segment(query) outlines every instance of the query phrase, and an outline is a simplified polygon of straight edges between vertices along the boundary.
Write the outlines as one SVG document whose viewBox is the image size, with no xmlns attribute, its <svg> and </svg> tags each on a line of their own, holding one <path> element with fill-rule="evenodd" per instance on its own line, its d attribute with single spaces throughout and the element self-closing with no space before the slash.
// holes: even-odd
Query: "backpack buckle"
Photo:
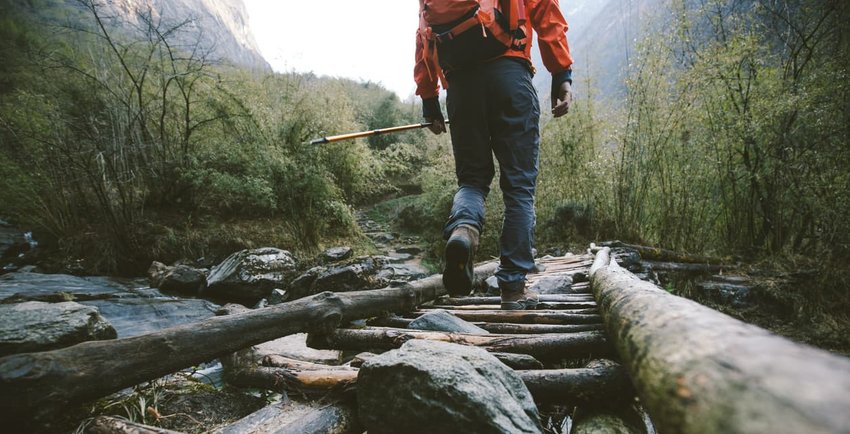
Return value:
<svg viewBox="0 0 850 434">
<path fill-rule="evenodd" d="M 434 39 L 439 43 L 450 41 L 454 38 L 454 34 L 450 31 L 445 31 L 447 32 L 440 33 L 435 35 Z"/>
</svg>

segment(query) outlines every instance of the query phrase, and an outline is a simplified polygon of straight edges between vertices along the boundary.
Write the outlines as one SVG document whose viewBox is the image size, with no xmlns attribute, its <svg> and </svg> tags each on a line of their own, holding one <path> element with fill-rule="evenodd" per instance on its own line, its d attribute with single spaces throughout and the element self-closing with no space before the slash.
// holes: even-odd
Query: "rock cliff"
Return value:
<svg viewBox="0 0 850 434">
<path fill-rule="evenodd" d="M 105 17 L 109 17 L 111 22 L 122 23 L 122 30 L 132 32 L 136 28 L 143 27 L 143 17 L 149 16 L 152 22 L 160 24 L 162 29 L 172 28 L 181 23 L 187 23 L 173 34 L 177 43 L 189 47 L 199 43 L 202 49 L 211 53 L 212 58 L 255 70 L 271 71 L 271 67 L 261 55 L 249 24 L 247 10 L 243 0 L 109 0 L 96 3 Z M 72 1 L 67 4 L 83 7 L 78 1 Z"/>
</svg>

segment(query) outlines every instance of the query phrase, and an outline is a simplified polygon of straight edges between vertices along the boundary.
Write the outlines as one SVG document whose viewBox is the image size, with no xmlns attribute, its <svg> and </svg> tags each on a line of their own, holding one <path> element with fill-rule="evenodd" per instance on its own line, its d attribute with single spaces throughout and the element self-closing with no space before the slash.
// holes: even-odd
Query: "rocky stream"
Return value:
<svg viewBox="0 0 850 434">
<path fill-rule="evenodd" d="M 571 428 L 573 419 L 588 423 L 596 416 L 573 413 L 574 402 L 539 405 L 541 385 L 559 380 L 527 374 L 545 366 L 533 357 L 494 351 L 487 342 L 508 342 L 504 334 L 487 338 L 488 333 L 576 333 L 571 339 L 586 339 L 581 347 L 603 357 L 607 350 L 595 343 L 600 329 L 595 303 L 587 288 L 588 257 L 554 250 L 538 266 L 540 273 L 553 266 L 547 276 L 531 277 L 530 282 L 545 298 L 550 309 L 569 309 L 535 314 L 570 316 L 569 326 L 549 323 L 511 324 L 488 323 L 486 306 L 496 293 L 493 282 L 482 282 L 477 295 L 466 300 L 441 299 L 444 305 L 414 312 L 419 318 L 393 316 L 348 324 L 350 336 L 335 336 L 331 329 L 318 334 L 296 333 L 197 364 L 191 368 L 128 388 L 101 399 L 64 405 L 27 422 L 23 429 L 36 432 L 144 432 L 152 426 L 183 432 L 363 432 L 390 432 L 402 426 L 405 432 L 420 432 L 415 420 L 427 420 L 444 432 L 585 432 Z M 329 289 L 339 293 L 380 288 L 401 288 L 420 281 L 429 286 L 428 270 L 422 266 L 419 239 L 398 235 L 360 213 L 357 221 L 379 254 L 361 255 L 345 245 L 328 249 L 315 258 L 299 259 L 286 250 L 270 247 L 237 251 L 210 269 L 189 260 L 169 265 L 153 261 L 146 276 L 135 279 L 43 273 L 34 265 L 20 266 L 21 261 L 36 245 L 31 236 L 0 224 L 0 244 L 5 274 L 0 275 L 0 357 L 65 348 L 82 342 L 139 336 L 183 325 L 196 325 L 215 316 L 233 316 L 299 300 Z M 698 272 L 708 276 L 696 284 L 705 296 L 730 306 L 745 306 L 752 302 L 747 278 L 724 273 L 731 266 L 665 251 L 611 241 L 617 260 L 645 280 L 657 283 L 672 273 Z M 634 396 L 618 364 L 604 360 L 547 360 L 546 369 L 576 368 L 594 382 L 595 394 Z M 629 427 L 626 432 L 653 432 L 652 424 L 640 408 L 626 402 Z M 416 389 L 416 403 L 387 400 L 388 395 L 405 395 L 401 389 Z M 552 346 L 576 344 L 551 340 L 530 349 L 546 357 Z M 463 335 L 477 336 L 475 343 L 457 344 Z M 445 339 L 432 333 L 461 333 Z M 321 339 L 355 339 L 332 344 Z M 485 277 L 492 274 L 493 264 L 485 266 Z M 208 345 L 222 344 L 213 336 Z M 357 403 L 352 385 L 357 380 Z M 131 352 L 114 357 L 135 357 Z M 588 392 L 577 392 L 583 400 Z"/>
</svg>

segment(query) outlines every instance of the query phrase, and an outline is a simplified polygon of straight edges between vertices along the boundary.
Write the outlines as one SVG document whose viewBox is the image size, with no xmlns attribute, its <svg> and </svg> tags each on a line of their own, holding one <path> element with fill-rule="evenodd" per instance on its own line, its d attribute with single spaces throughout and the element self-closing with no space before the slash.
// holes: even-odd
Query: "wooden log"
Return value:
<svg viewBox="0 0 850 434">
<path fill-rule="evenodd" d="M 569 324 L 565 325 L 555 324 L 524 324 L 502 323 L 472 323 L 492 333 L 501 334 L 533 334 L 556 333 L 573 333 L 599 330 L 603 330 L 603 324 Z"/>
<path fill-rule="evenodd" d="M 501 334 L 530 334 L 553 333 L 569 333 L 598 330 L 603 330 L 603 323 L 593 324 L 525 324 L 503 323 L 473 322 L 473 324 L 492 333 Z M 402 328 L 406 328 L 414 319 L 395 316 L 388 317 L 378 317 L 368 320 L 366 323 L 372 326 Z"/>
<path fill-rule="evenodd" d="M 593 404 L 628 401 L 633 397 L 634 393 L 625 370 L 611 361 L 612 365 L 602 368 L 589 368 L 546 370 L 518 370 L 517 373 L 527 386 L 535 401 L 542 403 L 572 405 Z M 255 388 L 277 390 L 287 381 L 284 377 L 290 373 L 276 371 L 284 368 L 266 368 L 253 371 L 245 377 L 245 384 Z M 338 390 L 356 385 L 356 377 L 342 371 L 328 371 L 322 382 L 316 384 L 314 390 Z"/>
<path fill-rule="evenodd" d="M 609 242 L 601 242 L 598 246 L 613 248 L 624 248 L 636 251 L 640 254 L 641 258 L 651 260 L 666 262 L 693 263 L 708 263 L 719 264 L 731 262 L 731 258 L 719 258 L 674 251 L 657 247 L 637 245 L 626 243 L 619 241 L 611 241 Z"/>
<path fill-rule="evenodd" d="M 356 407 L 350 399 L 342 400 L 319 404 L 305 404 L 293 401 L 269 405 L 231 424 L 214 431 L 213 434 L 241 434 L 245 433 L 262 434 L 300 433 L 347 434 L 363 433 L 363 429 L 356 415 Z"/>
<path fill-rule="evenodd" d="M 532 356 L 526 354 L 495 352 L 490 353 L 504 364 L 509 367 L 515 370 L 527 370 L 544 369 L 544 364 Z"/>
<path fill-rule="evenodd" d="M 371 318 L 366 321 L 367 325 L 371 326 L 380 327 L 407 328 L 410 323 L 414 321 L 414 318 L 405 318 L 394 315 L 390 316 L 382 316 Z"/>
<path fill-rule="evenodd" d="M 273 367 L 257 366 L 240 370 L 235 374 L 230 376 L 228 383 L 234 386 L 244 388 L 263 388 L 280 392 L 285 391 L 296 392 L 300 394 L 325 394 L 330 390 L 343 389 L 356 381 L 358 368 L 319 370 L 299 370 L 280 367 Z"/>
<path fill-rule="evenodd" d="M 609 250 L 603 249 L 597 256 L 592 275 L 593 288 L 604 318 L 608 335 L 614 338 L 617 351 L 633 380 L 639 396 L 660 432 L 681 433 L 848 433 L 850 419 L 850 359 L 790 341 L 686 299 L 674 296 L 650 283 L 641 281 L 609 259 Z"/>
<path fill-rule="evenodd" d="M 583 301 L 579 302 L 542 302 L 537 305 L 537 310 L 567 310 L 578 314 L 577 310 L 596 310 L 596 305 L 595 301 Z M 437 305 L 427 306 L 427 308 L 435 309 L 458 310 L 466 311 L 479 310 L 496 310 L 500 308 L 500 304 L 463 305 Z"/>
<path fill-rule="evenodd" d="M 651 267 L 653 271 L 660 272 L 658 271 L 689 273 L 711 273 L 720 271 L 726 269 L 735 268 L 727 265 L 703 263 L 684 263 L 668 262 L 646 261 L 640 261 L 646 267 Z"/>
<path fill-rule="evenodd" d="M 597 314 L 571 313 L 554 310 L 534 311 L 530 310 L 520 311 L 504 311 L 500 310 L 482 311 L 469 311 L 449 310 L 447 311 L 464 320 L 472 322 L 512 323 L 535 324 L 597 324 L 602 322 L 601 316 Z M 419 311 L 412 312 L 410 316 L 418 317 L 428 311 Z"/>
<path fill-rule="evenodd" d="M 579 358 L 591 355 L 602 355 L 611 354 L 603 333 L 595 331 L 563 334 L 525 335 L 478 335 L 389 328 L 368 327 L 360 329 L 340 329 L 319 333 L 310 333 L 307 344 L 314 348 L 325 349 L 357 350 L 361 351 L 374 349 L 383 350 L 398 348 L 405 342 L 411 339 L 427 339 L 479 347 L 491 352 L 522 353 L 543 359 L 558 359 Z"/>
<path fill-rule="evenodd" d="M 92 419 L 86 427 L 84 432 L 88 434 L 182 434 L 179 432 L 158 427 L 150 426 L 130 421 L 124 418 L 109 416 L 99 416 Z"/>
<path fill-rule="evenodd" d="M 337 294 L 329 292 L 240 314 L 216 317 L 195 323 L 187 324 L 144 335 L 106 341 L 92 341 L 53 351 L 12 355 L 0 358 L 0 412 L 24 419 L 51 414 L 53 409 L 99 397 L 233 352 L 246 347 L 305 330 L 334 327 L 341 322 L 379 315 L 386 312 L 405 312 L 446 293 L 439 274 L 400 287 Z M 475 269 L 477 279 L 491 275 L 497 267 L 494 262 Z"/>
<path fill-rule="evenodd" d="M 592 434 L 599 433 L 622 434 L 645 434 L 647 429 L 644 419 L 644 413 L 638 411 L 634 397 L 634 391 L 627 373 L 624 368 L 615 362 L 608 360 L 593 360 L 586 365 L 585 369 L 595 370 L 616 369 L 615 376 L 622 374 L 622 378 L 614 377 L 618 380 L 624 381 L 622 393 L 618 393 L 614 390 L 606 394 L 607 399 L 600 399 L 579 403 L 572 416 L 573 422 L 570 434 Z"/>
<path fill-rule="evenodd" d="M 260 362 L 260 366 L 273 367 L 279 367 L 303 371 L 316 370 L 314 371 L 337 370 L 349 370 L 351 367 L 344 365 L 329 365 L 293 359 L 279 355 L 265 355 Z"/>
<path fill-rule="evenodd" d="M 581 255 L 576 255 L 569 257 L 553 257 L 539 260 L 538 263 L 544 266 L 547 273 L 556 268 L 574 268 L 584 266 L 593 261 L 593 256 L 586 254 Z M 538 273 L 528 275 L 531 277 Z"/>
<path fill-rule="evenodd" d="M 617 363 L 609 360 L 605 360 L 591 367 L 572 369 L 538 370 L 522 371 L 520 375 L 536 401 L 544 403 L 559 403 L 573 405 L 578 405 L 617 401 L 631 401 L 635 394 L 626 370 Z"/>
<path fill-rule="evenodd" d="M 501 301 L 500 296 L 475 296 L 473 297 L 443 297 L 436 300 L 435 304 L 456 306 L 471 305 L 500 305 Z M 540 294 L 540 302 L 583 302 L 594 301 L 592 294 Z"/>
<path fill-rule="evenodd" d="M 343 387 L 353 382 L 356 377 L 357 369 L 350 366 L 334 366 L 292 359 L 276 355 L 267 355 L 260 360 L 253 346 L 236 352 L 220 359 L 223 366 L 222 376 L 226 383 L 232 386 L 243 388 L 265 388 L 279 392 L 292 391 L 301 394 L 312 394 L 318 392 L 323 394 L 336 387 Z"/>
</svg>

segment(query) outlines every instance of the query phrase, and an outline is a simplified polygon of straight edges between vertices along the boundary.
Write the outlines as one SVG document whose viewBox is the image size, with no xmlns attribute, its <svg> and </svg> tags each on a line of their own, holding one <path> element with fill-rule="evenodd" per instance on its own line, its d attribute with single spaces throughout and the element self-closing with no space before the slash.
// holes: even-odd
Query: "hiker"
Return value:
<svg viewBox="0 0 850 434">
<path fill-rule="evenodd" d="M 440 83 L 447 92 L 447 108 L 458 187 L 444 232 L 446 243 L 443 283 L 452 296 L 468 295 L 472 287 L 474 258 L 485 216 L 484 202 L 495 173 L 493 155 L 498 160 L 505 211 L 500 241 L 500 265 L 496 274 L 501 294 L 501 308 L 508 310 L 533 309 L 538 301 L 538 294 L 526 288 L 526 276 L 535 266 L 532 250 L 535 220 L 534 201 L 540 142 L 538 98 L 532 84 L 533 68 L 530 59 L 532 28 L 537 32 L 543 63 L 552 75 L 551 99 L 553 117 L 560 117 L 568 113 L 572 100 L 571 57 L 566 36 L 567 24 L 559 8 L 558 0 L 420 0 L 420 25 L 417 32 L 414 76 L 417 86 L 416 94 L 422 98 L 424 116 L 434 134 L 446 133 L 446 125 L 438 99 Z"/>
</svg>

